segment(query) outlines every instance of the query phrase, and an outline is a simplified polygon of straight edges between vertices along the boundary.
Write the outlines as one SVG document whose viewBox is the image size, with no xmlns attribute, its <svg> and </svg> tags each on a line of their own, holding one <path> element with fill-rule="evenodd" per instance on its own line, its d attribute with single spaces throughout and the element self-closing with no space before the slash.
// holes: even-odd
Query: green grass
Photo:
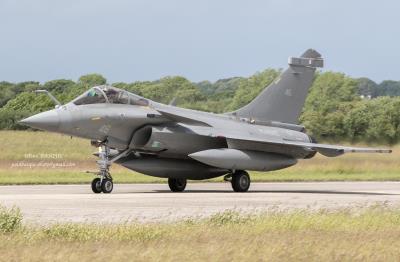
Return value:
<svg viewBox="0 0 400 262">
<path fill-rule="evenodd" d="M 0 184 L 55 184 L 78 183 L 89 183 L 94 177 L 84 171 L 95 171 L 97 167 L 95 163 L 96 157 L 91 155 L 96 149 L 86 140 L 64 136 L 57 134 L 42 132 L 12 131 L 0 131 L 0 143 L 4 149 L 0 151 Z M 400 147 L 395 145 L 393 154 L 348 154 L 335 158 L 329 158 L 319 155 L 309 160 L 300 160 L 296 166 L 273 172 L 250 172 L 253 181 L 279 182 L 286 181 L 400 181 Z M 131 171 L 117 165 L 112 166 L 112 173 L 117 183 L 148 183 L 165 182 L 165 179 L 150 177 Z M 71 164 L 67 167 L 52 167 L 51 164 L 63 164 Z M 18 167 L 19 162 L 32 165 L 31 167 Z M 49 167 L 39 167 L 39 163 L 50 165 Z M 222 181 L 221 177 L 208 181 Z"/>
<path fill-rule="evenodd" d="M 0 131 L 0 143 L 2 146 L 2 150 L 0 150 L 0 159 L 4 161 L 9 160 L 30 160 L 26 156 L 30 154 L 34 156 L 38 156 L 40 159 L 40 154 L 55 154 L 60 155 L 63 160 L 89 160 L 93 159 L 92 153 L 97 150 L 95 148 L 90 146 L 90 141 L 86 140 L 53 133 L 36 131 L 38 132 L 26 131 Z"/>
<path fill-rule="evenodd" d="M 345 209 L 334 211 L 321 210 L 313 212 L 300 210 L 290 212 L 270 211 L 265 213 L 244 215 L 233 211 L 228 211 L 203 219 L 193 219 L 172 223 L 153 223 L 145 224 L 133 223 L 111 224 L 56 224 L 44 226 L 26 225 L 19 223 L 21 216 L 17 209 L 11 210 L 5 215 L 0 213 L 0 226 L 3 220 L 18 222 L 0 229 L 0 260 L 5 261 L 77 261 L 133 261 L 205 261 L 367 261 L 397 261 L 400 256 L 400 211 L 383 207 L 372 207 L 367 209 Z"/>
<path fill-rule="evenodd" d="M 88 174 L 82 171 L 58 170 L 11 170 L 13 171 L 5 170 L 0 170 L 0 185 L 34 184 L 86 184 L 91 182 L 95 176 L 91 174 Z M 164 182 L 167 180 L 165 179 L 147 176 L 134 172 L 128 171 L 123 172 L 113 172 L 113 177 L 116 183 L 157 183 Z"/>
</svg>

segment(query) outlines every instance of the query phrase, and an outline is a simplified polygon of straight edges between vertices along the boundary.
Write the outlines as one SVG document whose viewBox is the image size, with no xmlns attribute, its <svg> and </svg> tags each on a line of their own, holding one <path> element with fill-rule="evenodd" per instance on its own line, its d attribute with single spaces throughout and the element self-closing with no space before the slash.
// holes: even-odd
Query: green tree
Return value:
<svg viewBox="0 0 400 262">
<path fill-rule="evenodd" d="M 229 107 L 230 110 L 234 110 L 239 108 L 249 103 L 267 86 L 275 79 L 277 78 L 280 72 L 276 70 L 272 69 L 268 69 L 258 73 L 257 73 L 248 78 L 239 80 L 238 88 Z"/>
<path fill-rule="evenodd" d="M 369 124 L 364 138 L 366 141 L 385 142 L 392 144 L 396 143 L 399 138 L 399 120 L 400 115 L 398 110 L 400 110 L 400 100 L 397 98 L 395 99 L 387 97 L 381 97 L 372 100 L 368 103 L 370 118 Z"/>
<path fill-rule="evenodd" d="M 378 96 L 379 94 L 378 85 L 373 81 L 367 78 L 359 78 L 358 80 L 357 78 L 358 88 L 358 94 L 365 97 L 369 97 L 373 98 Z"/>
<path fill-rule="evenodd" d="M 83 86 L 87 89 L 95 86 L 107 84 L 106 78 L 99 74 L 86 74 L 88 75 L 84 75 L 79 78 L 78 83 L 79 84 Z"/>
<path fill-rule="evenodd" d="M 370 114 L 371 106 L 370 107 L 371 101 L 367 100 L 362 100 L 356 102 L 352 104 L 352 108 L 346 115 L 343 120 L 347 138 L 352 142 L 357 142 L 365 139 L 366 133 L 369 127 L 369 124 L 371 120 L 372 114 Z"/>
<path fill-rule="evenodd" d="M 357 83 L 355 80 L 340 73 L 327 72 L 317 75 L 317 76 L 311 88 L 308 96 L 306 100 L 302 115 L 300 119 L 310 133 L 320 139 L 327 138 L 337 139 L 346 138 L 345 135 L 344 121 L 345 117 L 352 107 L 352 103 L 360 100 L 357 93 Z"/>
<path fill-rule="evenodd" d="M 43 86 L 44 89 L 52 92 L 57 93 L 68 92 L 68 89 L 75 85 L 75 82 L 71 80 L 59 79 L 58 80 L 54 80 L 46 82 Z"/>
<path fill-rule="evenodd" d="M 16 95 L 14 89 L 14 84 L 7 82 L 3 82 L 0 82 L 0 107 L 4 106 L 4 105 Z"/>
<path fill-rule="evenodd" d="M 381 96 L 399 96 L 400 94 L 400 82 L 397 81 L 387 80 L 379 84 L 378 91 L 378 95 Z"/>
</svg>

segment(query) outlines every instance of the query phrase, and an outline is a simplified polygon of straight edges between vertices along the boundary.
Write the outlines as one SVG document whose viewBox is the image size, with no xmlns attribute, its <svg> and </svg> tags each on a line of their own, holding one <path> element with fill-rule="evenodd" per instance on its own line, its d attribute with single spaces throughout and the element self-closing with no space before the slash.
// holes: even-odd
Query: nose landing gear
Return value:
<svg viewBox="0 0 400 262">
<path fill-rule="evenodd" d="M 98 148 L 100 148 L 99 153 L 99 158 L 100 158 L 97 162 L 98 168 L 99 166 L 99 172 L 96 174 L 100 177 L 93 179 L 91 186 L 93 192 L 96 193 L 111 193 L 113 188 L 113 183 L 111 175 L 109 171 L 109 169 L 111 165 L 111 161 L 109 161 L 110 148 L 107 145 L 103 144 Z"/>
<path fill-rule="evenodd" d="M 100 159 L 96 162 L 99 168 L 99 172 L 96 173 L 96 175 L 100 176 L 92 180 L 91 186 L 93 193 L 111 193 L 113 189 L 113 179 L 109 171 L 111 164 L 120 158 L 126 156 L 129 152 L 129 150 L 126 150 L 110 159 L 110 148 L 105 143 L 100 145 L 99 155 L 98 155 Z"/>
</svg>

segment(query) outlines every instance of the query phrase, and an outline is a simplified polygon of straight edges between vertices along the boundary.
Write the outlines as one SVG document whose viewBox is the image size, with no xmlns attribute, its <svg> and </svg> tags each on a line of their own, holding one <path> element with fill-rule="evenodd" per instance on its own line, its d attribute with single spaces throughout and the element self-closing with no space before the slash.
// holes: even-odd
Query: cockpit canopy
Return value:
<svg viewBox="0 0 400 262">
<path fill-rule="evenodd" d="M 98 104 L 102 103 L 121 104 L 126 104 L 144 106 L 149 106 L 149 101 L 141 97 L 120 89 L 110 86 L 105 85 L 103 86 L 97 86 L 92 88 L 83 94 L 72 101 L 75 105 Z"/>
</svg>

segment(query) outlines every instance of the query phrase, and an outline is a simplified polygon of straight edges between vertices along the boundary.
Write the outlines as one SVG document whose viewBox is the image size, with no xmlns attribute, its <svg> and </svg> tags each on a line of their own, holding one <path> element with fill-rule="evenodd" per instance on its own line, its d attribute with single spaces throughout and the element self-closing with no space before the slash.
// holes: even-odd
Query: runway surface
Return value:
<svg viewBox="0 0 400 262">
<path fill-rule="evenodd" d="M 188 184 L 187 189 L 184 193 L 171 193 L 165 184 L 115 184 L 113 194 L 93 194 L 89 185 L 49 185 L 27 186 L 0 186 L 0 203 L 7 206 L 17 205 L 22 211 L 25 221 L 42 224 L 61 222 L 89 222 L 112 223 L 130 220 L 135 220 L 141 222 L 164 221 L 172 221 L 181 219 L 206 216 L 229 209 L 234 209 L 243 212 L 254 212 L 265 211 L 273 209 L 288 210 L 299 208 L 318 209 L 322 208 L 335 209 L 345 207 L 364 207 L 370 205 L 380 204 L 400 206 L 400 182 L 315 182 L 310 183 L 253 183 L 248 193 L 233 193 L 229 183 L 198 183 Z"/>
</svg>

